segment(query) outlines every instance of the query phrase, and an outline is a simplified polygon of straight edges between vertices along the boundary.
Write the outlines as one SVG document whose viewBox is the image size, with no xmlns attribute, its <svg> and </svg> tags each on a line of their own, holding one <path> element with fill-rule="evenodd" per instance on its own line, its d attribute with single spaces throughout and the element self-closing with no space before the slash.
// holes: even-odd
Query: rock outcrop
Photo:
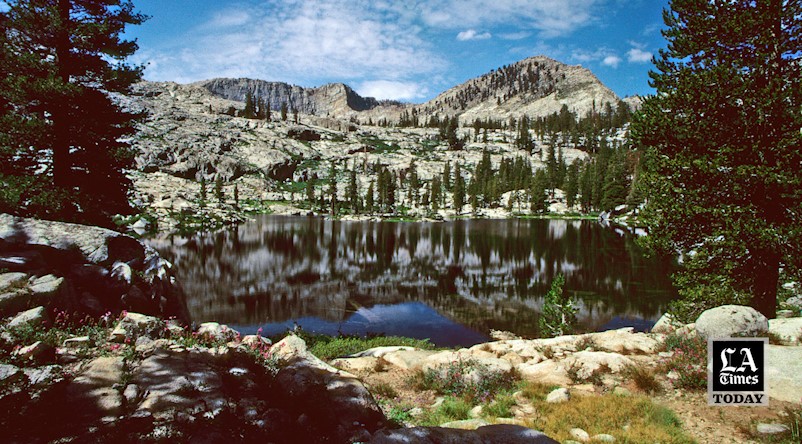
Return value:
<svg viewBox="0 0 802 444">
<path fill-rule="evenodd" d="M 733 305 L 726 305 L 707 310 L 698 317 L 695 323 L 696 332 L 704 338 L 750 337 L 765 336 L 769 330 L 769 323 L 765 316 L 750 307 Z"/>
<path fill-rule="evenodd" d="M 71 313 L 80 312 L 98 316 L 110 311 L 129 310 L 189 321 L 182 290 L 172 273 L 171 264 L 159 256 L 155 250 L 126 235 L 106 229 L 83 225 L 23 218 L 0 214 L 0 267 L 8 271 L 0 276 L 0 317 L 42 307 L 45 317 L 53 314 L 54 310 Z"/>
<path fill-rule="evenodd" d="M 261 80 L 238 78 L 240 79 L 218 78 L 195 83 L 194 85 L 204 88 L 213 94 L 225 99 L 244 103 L 249 93 L 253 95 L 254 100 L 261 99 L 274 111 L 279 111 L 284 104 L 290 112 L 294 110 L 304 114 L 323 116 L 332 116 L 343 117 L 355 111 L 365 111 L 379 106 L 382 102 L 370 97 L 366 98 L 361 96 L 348 86 L 340 83 L 332 83 L 316 88 L 306 88 L 281 82 L 270 82 Z"/>
</svg>

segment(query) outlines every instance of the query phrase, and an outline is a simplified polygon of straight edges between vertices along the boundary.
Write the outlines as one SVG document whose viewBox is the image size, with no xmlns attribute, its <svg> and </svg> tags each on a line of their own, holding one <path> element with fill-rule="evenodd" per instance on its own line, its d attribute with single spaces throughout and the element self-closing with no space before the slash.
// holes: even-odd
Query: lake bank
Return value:
<svg viewBox="0 0 802 444">
<path fill-rule="evenodd" d="M 251 441 L 268 438 L 275 442 L 393 442 L 403 436 L 437 436 L 463 440 L 476 434 L 517 443 L 597 440 L 635 442 L 656 439 L 669 443 L 713 442 L 725 433 L 733 443 L 753 442 L 766 426 L 780 427 L 779 437 L 793 438 L 787 424 L 800 416 L 800 404 L 776 399 L 789 388 L 770 386 L 771 406 L 737 411 L 724 408 L 719 416 L 710 414 L 703 392 L 686 386 L 683 377 L 666 370 L 687 364 L 704 369 L 704 363 L 684 361 L 678 349 L 666 348 L 667 335 L 620 330 L 536 340 L 509 338 L 460 349 L 426 350 L 403 338 L 389 338 L 381 343 L 346 339 L 328 341 L 323 349 L 313 342 L 310 348 L 300 336 L 290 335 L 274 342 L 258 336 L 243 336 L 224 325 L 209 323 L 192 330 L 152 317 L 131 313 L 104 322 L 61 323 L 27 332 L 18 326 L 4 331 L 17 336 L 19 345 L 31 342 L 53 346 L 52 359 L 25 346 L 3 355 L 0 421 L 11 440 L 24 437 L 29 442 L 69 439 L 109 441 L 114 439 L 173 440 Z M 778 356 L 802 352 L 802 347 L 772 346 L 767 358 L 770 366 Z M 351 353 L 350 357 L 334 358 L 340 352 Z"/>
<path fill-rule="evenodd" d="M 58 268 L 36 270 L 7 272 L 1 277 L 3 299 L 26 300 L 24 306 L 9 308 L 0 336 L 0 421 L 13 441 L 46 442 L 58 439 L 105 441 L 117 439 L 176 440 L 251 441 L 268 437 L 279 442 L 316 442 L 327 436 L 338 442 L 387 442 L 409 434 L 470 439 L 492 436 L 518 437 L 519 442 L 552 442 L 532 429 L 545 430 L 550 437 L 576 437 L 608 435 L 620 440 L 661 427 L 674 442 L 733 434 L 736 443 L 750 440 L 760 424 L 781 425 L 793 416 L 781 416 L 783 406 L 795 415 L 799 407 L 777 401 L 768 409 L 749 411 L 749 428 L 738 428 L 730 412 L 695 429 L 694 419 L 704 413 L 697 401 L 703 394 L 679 386 L 659 362 L 681 354 L 660 351 L 660 335 L 625 330 L 534 340 L 508 338 L 467 348 L 428 351 L 408 340 L 400 340 L 401 348 L 368 351 L 339 362 L 334 357 L 378 344 L 356 341 L 356 349 L 345 350 L 344 344 L 352 340 L 330 341 L 326 355 L 315 356 L 299 337 L 291 335 L 273 344 L 257 336 L 243 337 L 234 329 L 214 323 L 188 329 L 177 322 L 130 312 L 89 317 L 72 315 L 71 280 L 63 277 L 40 281 L 39 272 L 57 272 Z M 144 260 L 125 236 L 91 227 L 75 227 L 70 224 L 15 219 L 9 231 L 17 236 L 3 236 L 2 261 L 12 267 L 47 267 L 45 259 L 25 251 L 71 252 L 70 261 L 83 261 L 78 269 L 90 269 L 102 274 L 107 266 L 117 281 L 132 279 L 119 303 L 126 304 L 145 287 L 139 279 L 169 278 L 172 266 L 160 260 Z M 468 391 L 470 405 L 447 384 L 453 365 L 479 365 L 474 370 L 498 369 L 504 377 L 480 378 L 497 384 L 487 388 L 494 398 L 474 397 L 485 391 Z M 569 425 L 556 420 L 566 413 L 547 402 L 567 392 L 568 400 L 556 404 L 581 413 L 570 417 Z M 629 424 L 599 412 L 618 411 L 621 405 L 638 406 L 628 414 Z M 629 360 L 657 370 L 641 378 L 627 372 Z M 653 380 L 666 390 L 664 395 L 649 394 L 654 385 L 630 386 L 638 380 Z M 790 357 L 801 348 L 783 346 L 770 356 Z M 419 403 L 413 406 L 394 402 L 393 391 Z M 407 375 L 415 377 L 423 386 L 409 390 Z M 457 381 L 473 381 L 474 371 L 461 372 Z M 147 263 L 162 264 L 149 274 L 139 270 Z M 475 407 L 482 407 L 469 423 L 455 416 L 470 415 Z M 684 415 L 682 421 L 663 407 L 664 402 Z M 660 411 L 659 420 L 642 412 Z M 788 386 L 773 393 L 794 393 Z M 36 234 L 50 226 L 48 237 Z M 453 427 L 477 428 L 466 433 Z M 351 367 L 362 360 L 363 370 Z M 692 362 L 696 369 L 705 363 Z M 400 366 L 413 369 L 411 375 Z"/>
</svg>

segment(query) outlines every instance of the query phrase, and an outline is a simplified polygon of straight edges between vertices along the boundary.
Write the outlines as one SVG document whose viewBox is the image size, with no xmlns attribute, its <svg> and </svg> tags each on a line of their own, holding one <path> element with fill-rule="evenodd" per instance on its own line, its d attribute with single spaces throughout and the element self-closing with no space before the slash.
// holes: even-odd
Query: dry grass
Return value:
<svg viewBox="0 0 802 444">
<path fill-rule="evenodd" d="M 385 383 L 376 383 L 370 387 L 370 392 L 374 395 L 378 396 L 385 399 L 392 399 L 398 397 L 399 395 L 395 388 L 389 384 Z"/>
<path fill-rule="evenodd" d="M 658 394 L 663 392 L 663 388 L 662 386 L 655 376 L 652 370 L 641 366 L 631 365 L 624 369 L 622 373 L 624 377 L 632 381 L 638 389 L 648 394 Z"/>
<path fill-rule="evenodd" d="M 376 372 L 384 372 L 388 370 L 392 365 L 383 357 L 379 357 L 376 361 L 374 365 L 374 369 L 372 369 Z"/>
<path fill-rule="evenodd" d="M 585 350 L 596 351 L 606 351 L 602 350 L 591 336 L 586 335 L 581 337 L 576 344 L 576 350 L 579 351 Z"/>
<path fill-rule="evenodd" d="M 673 412 L 667 408 L 656 404 L 647 398 L 638 396 L 626 397 L 610 395 L 596 396 L 576 396 L 567 402 L 559 404 L 549 404 L 539 400 L 547 388 L 541 386 L 532 388 L 527 387 L 524 392 L 529 398 L 537 401 L 535 405 L 539 413 L 537 417 L 530 420 L 531 427 L 542 431 L 549 436 L 559 441 L 570 439 L 569 430 L 576 427 L 584 429 L 592 436 L 603 433 L 613 435 L 619 443 L 647 443 L 657 442 L 665 444 L 681 444 L 694 442 L 683 431 L 679 420 Z"/>
</svg>

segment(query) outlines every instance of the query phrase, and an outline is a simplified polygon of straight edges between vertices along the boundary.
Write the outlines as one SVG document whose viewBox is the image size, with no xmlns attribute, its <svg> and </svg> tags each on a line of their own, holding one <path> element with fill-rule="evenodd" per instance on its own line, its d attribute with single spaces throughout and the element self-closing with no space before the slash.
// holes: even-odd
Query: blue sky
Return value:
<svg viewBox="0 0 802 444">
<path fill-rule="evenodd" d="M 142 25 L 130 28 L 126 37 L 138 39 L 140 49 L 132 61 L 147 64 L 145 79 L 184 83 L 216 77 L 245 77 L 287 82 L 308 87 L 339 81 L 350 85 L 362 95 L 414 102 L 424 102 L 450 87 L 504 65 L 535 55 L 545 55 L 570 64 L 580 64 L 590 69 L 620 96 L 653 93 L 647 82 L 651 56 L 666 44 L 659 32 L 662 26 L 661 13 L 668 0 L 402 0 L 133 0 L 138 10 L 153 17 Z"/>
</svg>

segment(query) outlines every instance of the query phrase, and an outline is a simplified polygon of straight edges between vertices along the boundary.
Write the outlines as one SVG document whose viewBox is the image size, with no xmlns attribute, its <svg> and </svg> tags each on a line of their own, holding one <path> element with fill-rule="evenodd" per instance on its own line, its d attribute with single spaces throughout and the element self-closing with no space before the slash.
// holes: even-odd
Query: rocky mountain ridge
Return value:
<svg viewBox="0 0 802 444">
<path fill-rule="evenodd" d="M 579 65 L 568 65 L 544 56 L 535 56 L 497 69 L 447 90 L 419 107 L 425 115 L 439 114 L 452 115 L 461 115 L 462 122 L 471 122 L 475 119 L 504 119 L 526 115 L 531 118 L 543 117 L 560 111 L 564 104 L 569 110 L 583 116 L 593 109 L 600 110 L 607 102 L 614 106 L 621 100 L 614 92 L 607 87 L 589 70 Z"/>
<path fill-rule="evenodd" d="M 583 116 L 594 109 L 599 110 L 607 103 L 615 106 L 621 99 L 589 70 L 579 65 L 568 65 L 544 56 L 536 56 L 496 69 L 446 90 L 433 99 L 422 104 L 404 104 L 393 101 L 381 101 L 371 97 L 362 97 L 349 86 L 341 83 L 332 83 L 320 87 L 308 88 L 285 83 L 241 78 L 237 79 L 220 78 L 197 82 L 191 85 L 204 88 L 217 97 L 244 103 L 248 92 L 265 100 L 273 110 L 278 110 L 283 104 L 302 113 L 335 118 L 397 122 L 403 112 L 412 112 L 424 119 L 434 116 L 459 116 L 463 122 L 471 122 L 475 119 L 504 120 L 525 115 L 531 118 L 543 117 L 558 112 L 565 105 L 571 111 Z"/>
<path fill-rule="evenodd" d="M 322 116 L 344 116 L 351 112 L 363 111 L 382 106 L 398 105 L 397 102 L 380 101 L 371 97 L 362 97 L 347 85 L 340 83 L 331 83 L 319 87 L 307 88 L 282 82 L 278 82 L 241 78 L 237 79 L 221 78 L 197 82 L 191 85 L 202 87 L 218 97 L 238 102 L 244 102 L 249 92 L 255 97 L 263 100 L 272 110 L 277 111 L 281 109 L 282 104 L 286 104 L 288 110 L 296 110 L 301 113 Z"/>
</svg>

